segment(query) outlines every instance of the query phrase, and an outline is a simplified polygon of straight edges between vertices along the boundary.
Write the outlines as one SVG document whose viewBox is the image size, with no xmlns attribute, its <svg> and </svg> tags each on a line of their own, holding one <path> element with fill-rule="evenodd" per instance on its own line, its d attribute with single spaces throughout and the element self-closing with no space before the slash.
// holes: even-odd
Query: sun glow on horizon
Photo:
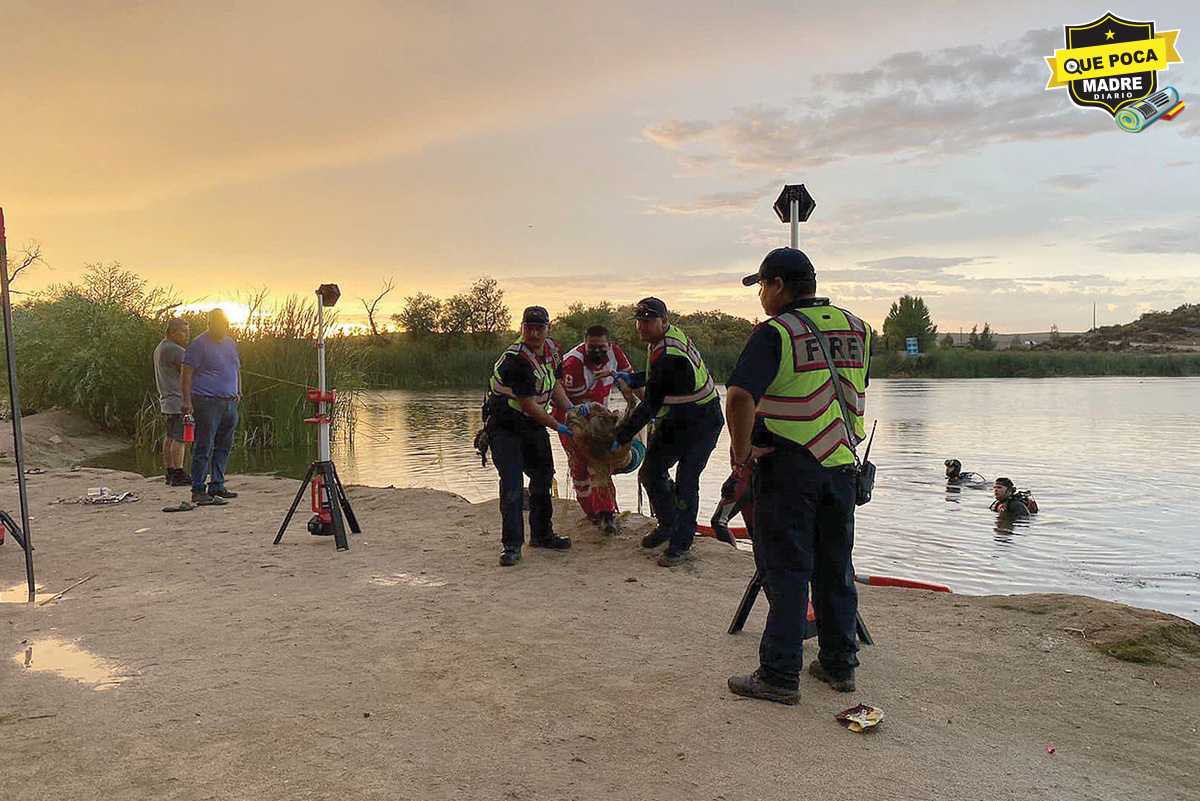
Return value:
<svg viewBox="0 0 1200 801">
<path fill-rule="evenodd" d="M 193 303 L 183 304 L 175 308 L 175 314 L 206 314 L 210 311 L 218 308 L 224 311 L 231 325 L 238 328 L 245 327 L 250 318 L 251 311 L 249 306 L 243 302 L 218 299 L 211 302 Z"/>
</svg>

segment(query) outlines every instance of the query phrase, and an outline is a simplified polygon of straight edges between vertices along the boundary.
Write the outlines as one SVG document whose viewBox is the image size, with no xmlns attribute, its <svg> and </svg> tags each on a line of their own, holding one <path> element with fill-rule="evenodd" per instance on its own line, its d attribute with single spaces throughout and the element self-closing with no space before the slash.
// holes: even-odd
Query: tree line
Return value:
<svg viewBox="0 0 1200 801">
<path fill-rule="evenodd" d="M 938 327 L 933 323 L 931 314 L 922 297 L 905 294 L 892 304 L 882 327 L 882 349 L 888 351 L 903 351 L 909 338 L 917 338 L 920 352 L 925 353 L 933 349 L 938 343 Z M 989 323 L 985 322 L 981 332 L 976 324 L 972 328 L 964 347 L 974 350 L 995 350 L 997 343 Z M 948 348 L 957 346 L 953 336 L 947 332 L 940 342 L 940 346 Z"/>
<path fill-rule="evenodd" d="M 414 344 L 429 344 L 441 340 L 473 344 L 480 347 L 494 346 L 513 333 L 513 318 L 505 302 L 505 291 L 495 279 L 485 276 L 478 279 L 466 290 L 444 299 L 421 292 L 405 298 L 401 311 L 391 315 L 392 321 L 403 330 L 405 339 Z M 595 304 L 573 303 L 552 319 L 552 335 L 568 349 L 581 341 L 587 329 L 595 324 L 608 328 L 612 339 L 627 348 L 641 346 L 632 317 L 633 304 L 617 305 L 606 300 Z M 702 350 L 743 344 L 755 325 L 750 320 L 718 311 L 701 311 L 672 317 Z"/>
</svg>

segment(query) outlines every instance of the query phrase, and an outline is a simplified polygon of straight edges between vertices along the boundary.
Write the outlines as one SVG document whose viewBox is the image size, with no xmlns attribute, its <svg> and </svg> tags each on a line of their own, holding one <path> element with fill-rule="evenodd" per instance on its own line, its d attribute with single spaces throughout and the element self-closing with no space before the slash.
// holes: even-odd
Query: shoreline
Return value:
<svg viewBox="0 0 1200 801">
<path fill-rule="evenodd" d="M 347 488 L 364 530 L 342 554 L 295 519 L 279 547 L 270 543 L 299 482 L 268 476 L 235 476 L 230 486 L 243 494 L 226 507 L 162 514 L 181 491 L 133 474 L 86 468 L 29 475 L 36 567 L 44 592 L 55 593 L 89 575 L 94 577 L 45 605 L 0 604 L 7 623 L 0 662 L 0 726 L 10 733 L 0 764 L 10 782 L 27 782 L 48 798 L 394 798 L 786 798 L 808 791 L 827 798 L 859 799 L 863 783 L 885 783 L 896 798 L 993 798 L 1001 783 L 1010 798 L 1170 798 L 1200 792 L 1200 755 L 1193 746 L 1200 707 L 1200 658 L 1179 647 L 1160 665 L 1133 664 L 1101 653 L 1093 642 L 1130 640 L 1169 624 L 1188 643 L 1199 627 L 1168 615 L 1075 596 L 962 596 L 860 586 L 861 608 L 876 644 L 860 651 L 859 692 L 840 696 L 804 675 L 799 708 L 735 698 L 723 687 L 726 676 L 754 669 L 765 604 L 760 598 L 742 635 L 724 633 L 754 565 L 748 555 L 703 538 L 697 559 L 677 571 L 659 568 L 637 542 L 651 521 L 631 515 L 622 536 L 611 541 L 584 522 L 574 503 L 555 501 L 556 526 L 576 547 L 555 555 L 531 549 L 517 568 L 498 568 L 498 516 L 492 502 L 478 504 L 435 490 Z M 53 640 L 75 646 L 115 672 L 105 688 L 37 671 Z M 884 724 L 864 736 L 843 730 L 832 715 L 861 701 L 884 708 Z M 51 503 L 57 497 L 79 497 L 94 483 L 137 492 L 141 501 L 110 506 Z M 6 585 L 22 577 L 18 548 L 0 550 Z"/>
</svg>

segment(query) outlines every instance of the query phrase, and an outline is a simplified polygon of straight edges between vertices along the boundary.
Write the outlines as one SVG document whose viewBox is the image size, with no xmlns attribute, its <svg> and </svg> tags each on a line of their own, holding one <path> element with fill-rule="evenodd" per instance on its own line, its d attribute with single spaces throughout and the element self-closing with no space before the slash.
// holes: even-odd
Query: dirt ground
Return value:
<svg viewBox="0 0 1200 801">
<path fill-rule="evenodd" d="M 611 541 L 586 524 L 572 502 L 555 505 L 557 528 L 577 546 L 564 554 L 528 549 L 517 568 L 499 568 L 498 510 L 435 490 L 349 489 L 364 530 L 346 554 L 306 532 L 301 515 L 278 547 L 270 544 L 298 482 L 270 477 L 234 477 L 229 486 L 242 494 L 227 507 L 163 514 L 184 492 L 136 475 L 85 468 L 29 476 L 40 602 L 0 604 L 0 796 L 16 799 L 868 799 L 1181 799 L 1200 794 L 1200 662 L 1181 653 L 1154 667 L 1119 661 L 1094 650 L 1097 636 L 1130 636 L 1177 619 L 1090 599 L 1062 596 L 985 598 L 863 587 L 861 608 L 877 644 L 862 649 L 857 693 L 841 695 L 805 676 L 798 708 L 736 698 L 724 687 L 727 676 L 754 669 L 765 601 L 760 600 L 742 635 L 724 633 L 753 568 L 751 556 L 710 540 L 698 542 L 699 558 L 677 570 L 661 569 L 637 544 L 650 521 L 631 517 L 622 536 Z M 833 716 L 861 700 L 884 708 L 884 723 L 866 734 L 850 733 Z M 140 501 L 105 507 L 64 503 L 99 485 L 138 493 Z M 0 589 L 23 581 L 21 552 L 10 539 L 0 550 Z M 11 469 L 0 472 L 0 507 L 17 512 Z"/>
<path fill-rule="evenodd" d="M 58 409 L 22 416 L 22 430 L 27 467 L 68 467 L 79 464 L 91 458 L 130 448 L 130 442 L 106 431 L 82 415 Z M 6 420 L 0 426 L 0 464 L 12 465 L 14 461 L 11 423 Z"/>
</svg>

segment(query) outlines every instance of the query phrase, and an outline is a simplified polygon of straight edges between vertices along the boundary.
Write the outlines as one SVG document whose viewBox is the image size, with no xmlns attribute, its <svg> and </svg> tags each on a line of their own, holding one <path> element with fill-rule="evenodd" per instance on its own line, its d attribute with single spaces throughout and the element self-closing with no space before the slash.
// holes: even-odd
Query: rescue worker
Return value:
<svg viewBox="0 0 1200 801">
<path fill-rule="evenodd" d="M 594 325 L 587 329 L 583 342 L 563 356 L 560 379 L 569 401 L 574 404 L 596 403 L 607 408 L 609 396 L 614 386 L 616 373 L 620 372 L 629 373 L 632 369 L 629 361 L 618 344 L 611 342 L 607 328 L 601 325 Z M 570 436 L 560 435 L 577 499 L 584 513 L 608 535 L 618 534 L 615 517 L 616 509 L 616 491 L 610 472 L 598 477 L 592 464 Z M 565 412 L 556 409 L 553 417 L 561 423 L 566 423 Z"/>
<path fill-rule="evenodd" d="M 946 476 L 948 484 L 955 485 L 964 484 L 976 486 L 984 483 L 986 480 L 981 474 L 971 471 L 963 472 L 961 462 L 956 459 L 947 459 L 944 463 Z"/>
<path fill-rule="evenodd" d="M 1017 491 L 1013 482 L 1008 477 L 998 477 L 994 483 L 994 501 L 989 507 L 991 511 L 1012 517 L 1027 517 L 1032 513 L 1037 513 L 1037 506 L 1029 491 Z"/>
<path fill-rule="evenodd" d="M 494 365 L 487 407 L 491 454 L 500 477 L 500 506 L 502 517 L 502 566 L 513 566 L 520 560 L 525 537 L 522 511 L 524 475 L 529 475 L 529 504 L 530 546 L 559 550 L 571 548 L 570 538 L 556 536 L 552 527 L 551 487 L 554 473 L 553 458 L 547 429 L 555 429 L 564 436 L 572 436 L 570 427 L 555 420 L 549 413 L 551 402 L 563 409 L 571 407 L 563 389 L 557 380 L 555 359 L 546 345 L 550 324 L 548 311 L 539 305 L 524 309 L 521 326 L 521 339 L 508 347 Z"/>
<path fill-rule="evenodd" d="M 658 520 L 657 528 L 642 539 L 642 547 L 650 549 L 670 543 L 658 560 L 659 566 L 672 567 L 691 559 L 699 504 L 699 481 L 724 423 L 716 388 L 698 349 L 677 326 L 670 323 L 666 303 L 650 296 L 638 302 L 633 313 L 639 335 L 648 345 L 648 372 L 617 375 L 635 389 L 645 387 L 644 396 L 628 420 L 616 429 L 614 449 L 627 444 L 652 420 L 657 420 L 639 476 Z M 668 471 L 673 467 L 677 467 L 673 485 Z"/>
<path fill-rule="evenodd" d="M 756 562 L 765 579 L 764 589 L 770 605 L 759 649 L 760 667 L 751 675 L 730 677 L 728 687 L 735 694 L 787 704 L 798 704 L 809 585 L 818 624 L 819 655 L 809 672 L 838 691 L 849 692 L 855 689 L 857 596 L 852 561 L 856 489 L 855 456 L 851 446 L 862 440 L 871 330 L 861 319 L 816 295 L 816 273 L 808 257 L 800 250 L 782 247 L 767 254 L 756 273 L 743 278 L 744 286 L 758 284 L 760 303 L 770 318 L 755 328 L 727 384 L 726 409 L 730 427 L 733 479 L 754 463 L 752 535 Z M 821 331 L 837 370 L 834 378 L 814 329 Z M 833 381 L 840 385 L 853 431 L 848 429 Z"/>
</svg>

